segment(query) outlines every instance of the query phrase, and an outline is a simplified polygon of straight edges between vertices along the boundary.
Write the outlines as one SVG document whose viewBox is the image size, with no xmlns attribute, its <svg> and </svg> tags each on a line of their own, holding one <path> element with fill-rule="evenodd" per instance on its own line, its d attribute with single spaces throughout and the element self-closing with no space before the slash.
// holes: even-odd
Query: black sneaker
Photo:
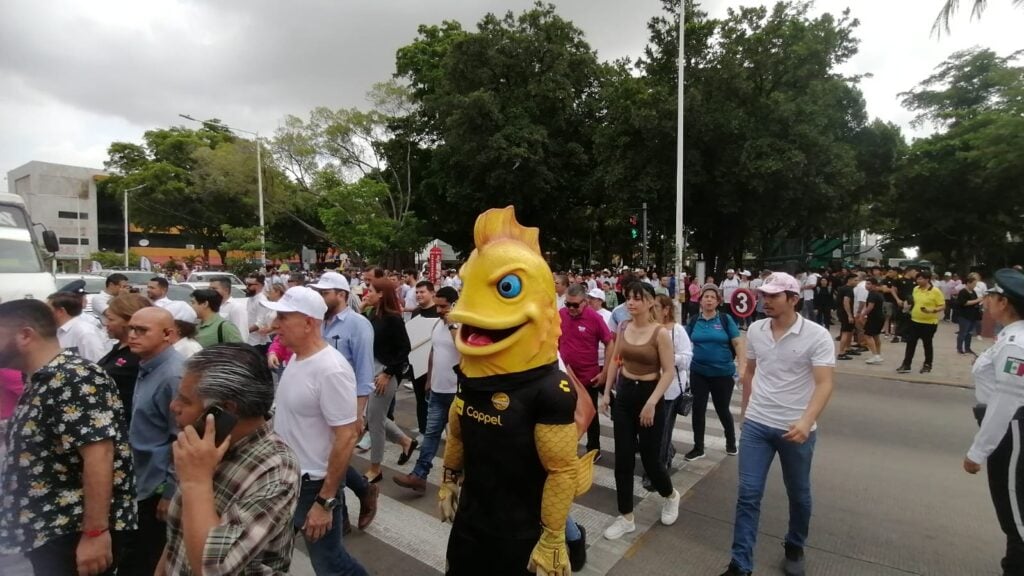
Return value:
<svg viewBox="0 0 1024 576">
<path fill-rule="evenodd" d="M 785 558 L 783 564 L 783 571 L 786 576 L 805 576 L 804 557 L 803 548 L 788 543 L 784 543 L 785 553 Z"/>
<path fill-rule="evenodd" d="M 839 354 L 837 357 L 838 360 L 852 360 L 853 358 L 852 356 L 846 353 L 842 354 Z"/>
<path fill-rule="evenodd" d="M 655 492 L 655 488 L 652 481 L 650 479 L 645 473 L 642 478 L 642 485 L 643 489 L 649 492 Z"/>
<path fill-rule="evenodd" d="M 847 354 L 851 356 L 858 356 L 862 353 L 860 351 L 853 349 L 847 350 Z"/>
<path fill-rule="evenodd" d="M 912 372 L 911 371 L 911 367 L 906 365 L 902 365 L 897 368 L 897 373 L 902 373 L 900 374 Z"/>
<path fill-rule="evenodd" d="M 575 572 L 582 570 L 586 563 L 586 530 L 581 524 L 575 523 L 582 537 L 578 540 L 566 542 L 569 558 L 571 570 Z"/>
<path fill-rule="evenodd" d="M 742 570 L 733 563 L 730 564 L 726 571 L 719 576 L 750 576 L 752 572 Z"/>
<path fill-rule="evenodd" d="M 729 456 L 736 456 L 738 453 L 738 448 L 734 445 L 728 445 L 727 443 L 726 450 L 726 454 Z"/>
<path fill-rule="evenodd" d="M 683 456 L 686 461 L 692 461 L 704 458 L 706 454 L 702 448 L 695 448 L 690 451 Z"/>
<path fill-rule="evenodd" d="M 920 373 L 924 374 L 925 373 L 930 373 L 932 368 L 930 364 L 924 364 L 920 370 Z"/>
</svg>

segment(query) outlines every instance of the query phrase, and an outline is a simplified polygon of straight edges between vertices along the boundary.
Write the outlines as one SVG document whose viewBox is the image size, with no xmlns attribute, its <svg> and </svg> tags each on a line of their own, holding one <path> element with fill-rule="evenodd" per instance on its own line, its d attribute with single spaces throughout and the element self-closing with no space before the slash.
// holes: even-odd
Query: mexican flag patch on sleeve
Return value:
<svg viewBox="0 0 1024 576">
<path fill-rule="evenodd" d="M 1024 377 L 1024 359 L 1013 357 L 1008 357 L 1006 360 L 1003 371 L 1009 374 L 1020 377 Z"/>
</svg>

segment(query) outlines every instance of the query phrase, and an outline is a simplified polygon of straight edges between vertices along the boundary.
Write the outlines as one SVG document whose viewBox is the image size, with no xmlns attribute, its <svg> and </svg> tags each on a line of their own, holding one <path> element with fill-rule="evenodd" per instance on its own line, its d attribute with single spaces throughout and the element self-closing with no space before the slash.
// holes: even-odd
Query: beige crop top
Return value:
<svg viewBox="0 0 1024 576">
<path fill-rule="evenodd" d="M 624 332 L 620 338 L 618 349 L 623 368 L 630 373 L 636 375 L 646 375 L 654 373 L 660 373 L 661 365 L 659 355 L 657 340 L 661 327 L 657 327 L 647 342 L 639 345 L 629 343 L 626 339 Z"/>
</svg>

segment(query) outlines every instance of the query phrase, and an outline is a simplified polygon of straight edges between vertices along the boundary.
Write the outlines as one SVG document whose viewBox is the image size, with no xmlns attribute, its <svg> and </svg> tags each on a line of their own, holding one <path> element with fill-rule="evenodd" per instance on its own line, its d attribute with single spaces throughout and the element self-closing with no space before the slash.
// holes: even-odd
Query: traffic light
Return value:
<svg viewBox="0 0 1024 576">
<path fill-rule="evenodd" d="M 632 215 L 629 217 L 630 227 L 631 225 L 630 232 L 631 239 L 636 240 L 639 236 L 639 232 L 637 228 L 638 219 L 636 215 Z"/>
</svg>

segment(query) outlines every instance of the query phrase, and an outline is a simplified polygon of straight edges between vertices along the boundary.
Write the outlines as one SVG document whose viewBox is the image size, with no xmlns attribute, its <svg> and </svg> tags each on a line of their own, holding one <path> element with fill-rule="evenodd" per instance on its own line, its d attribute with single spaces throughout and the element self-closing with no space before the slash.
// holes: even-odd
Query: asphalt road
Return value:
<svg viewBox="0 0 1024 576">
<path fill-rule="evenodd" d="M 807 553 L 808 574 L 863 575 L 1000 575 L 999 562 L 1005 542 L 997 524 L 983 473 L 973 477 L 963 472 L 960 464 L 976 429 L 970 413 L 974 391 L 941 386 L 881 380 L 838 374 L 836 392 L 821 422 L 812 475 L 814 510 Z M 653 527 L 608 574 L 617 575 L 692 575 L 720 574 L 729 562 L 737 477 L 735 459 L 726 459 L 685 496 L 679 521 L 673 527 Z M 788 518 L 788 506 L 777 462 L 771 473 L 762 510 L 755 574 L 781 574 L 782 542 Z"/>
</svg>

